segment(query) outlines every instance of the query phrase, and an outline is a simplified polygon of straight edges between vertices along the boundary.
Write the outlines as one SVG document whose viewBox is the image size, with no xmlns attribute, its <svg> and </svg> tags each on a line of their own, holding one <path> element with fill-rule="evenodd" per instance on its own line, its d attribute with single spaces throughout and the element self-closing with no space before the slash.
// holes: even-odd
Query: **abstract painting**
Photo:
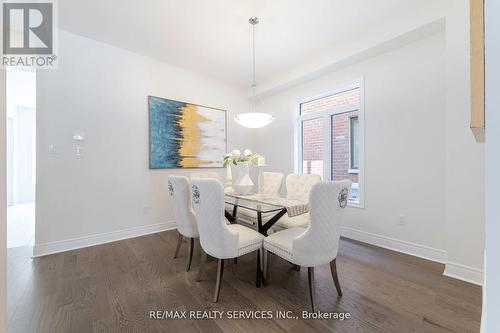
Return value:
<svg viewBox="0 0 500 333">
<path fill-rule="evenodd" d="M 217 109 L 158 97 L 148 96 L 150 136 L 150 169 L 175 168 L 207 168 L 223 166 L 223 157 L 226 152 L 226 111 Z"/>
</svg>

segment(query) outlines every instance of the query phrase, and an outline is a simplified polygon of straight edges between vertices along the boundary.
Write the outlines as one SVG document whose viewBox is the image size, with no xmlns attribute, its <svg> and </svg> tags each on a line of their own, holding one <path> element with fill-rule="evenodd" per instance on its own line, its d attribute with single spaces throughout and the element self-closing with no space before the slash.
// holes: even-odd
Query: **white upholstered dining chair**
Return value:
<svg viewBox="0 0 500 333">
<path fill-rule="evenodd" d="M 316 183 L 312 186 L 309 197 L 310 213 L 310 225 L 306 229 L 298 227 L 276 232 L 264 239 L 265 275 L 267 282 L 269 260 L 268 251 L 290 262 L 295 265 L 308 267 L 308 277 L 312 311 L 315 312 L 314 281 L 314 267 L 329 263 L 333 279 L 338 295 L 343 296 L 339 282 L 336 264 L 340 235 L 340 230 L 348 200 L 352 181 L 348 180 L 343 181 L 325 182 Z"/>
<path fill-rule="evenodd" d="M 218 181 L 213 179 L 201 179 L 197 178 L 192 180 L 192 195 L 193 207 L 196 213 L 200 238 L 200 242 L 202 249 L 202 260 L 200 264 L 198 275 L 198 280 L 200 280 L 202 275 L 207 255 L 217 258 L 218 262 L 217 274 L 215 291 L 213 301 L 217 303 L 219 296 L 225 259 L 237 258 L 241 256 L 252 252 L 257 251 L 257 273 L 260 279 L 260 253 L 264 236 L 256 231 L 241 225 L 235 224 L 226 225 L 224 215 L 224 193 L 222 184 Z"/>
<path fill-rule="evenodd" d="M 262 178 L 263 184 L 261 188 L 261 194 L 271 197 L 279 197 L 283 181 L 284 175 L 283 173 L 275 172 L 262 172 Z M 257 221 L 257 212 L 253 211 L 243 208 L 238 208 L 237 213 L 237 217 L 238 221 L 253 225 L 256 225 Z M 274 214 L 263 214 L 263 220 L 272 216 Z"/>
<path fill-rule="evenodd" d="M 186 267 L 186 271 L 189 271 L 191 264 L 193 253 L 194 243 L 194 239 L 199 237 L 196 217 L 191 204 L 191 185 L 188 177 L 171 175 L 168 178 L 168 190 L 173 202 L 172 207 L 173 207 L 174 217 L 179 235 L 174 257 L 174 260 L 178 256 L 180 248 L 183 242 L 184 237 L 188 238 L 189 243 Z"/>
<path fill-rule="evenodd" d="M 194 172 L 190 174 L 190 177 L 191 179 L 195 178 L 210 179 L 214 179 L 221 180 L 219 175 L 217 172 L 213 172 L 208 171 L 204 172 Z M 228 205 L 226 205 L 226 210 L 231 211 L 232 211 L 233 207 L 234 206 Z"/>
<path fill-rule="evenodd" d="M 284 175 L 283 173 L 275 172 L 262 172 L 262 179 L 263 181 L 261 194 L 268 196 L 280 196 L 280 193 L 283 181 Z"/>
<path fill-rule="evenodd" d="M 314 174 L 289 174 L 286 179 L 287 198 L 299 200 L 305 202 L 307 202 L 309 198 L 309 193 L 313 185 L 321 181 L 321 176 Z M 296 227 L 308 227 L 310 218 L 309 213 L 308 213 L 292 217 L 285 215 L 273 226 L 273 229 L 278 230 L 286 229 Z"/>
</svg>

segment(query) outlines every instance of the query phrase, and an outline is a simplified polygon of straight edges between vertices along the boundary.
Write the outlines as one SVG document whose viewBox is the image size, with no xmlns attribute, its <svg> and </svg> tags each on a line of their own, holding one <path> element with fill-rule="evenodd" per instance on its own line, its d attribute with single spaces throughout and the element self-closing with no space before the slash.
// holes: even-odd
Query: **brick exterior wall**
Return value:
<svg viewBox="0 0 500 333">
<path fill-rule="evenodd" d="M 350 149 L 350 118 L 358 115 L 357 111 L 333 115 L 332 140 L 332 155 L 333 159 L 332 164 L 332 180 L 350 179 L 357 184 L 359 175 L 354 173 L 349 173 L 350 161 L 349 153 Z M 303 121 L 303 172 L 308 174 L 313 173 L 323 176 L 323 118 L 317 118 Z M 327 110 L 333 107 L 346 106 L 359 103 L 359 88 L 344 92 L 301 104 L 301 114 L 307 114 Z"/>
<path fill-rule="evenodd" d="M 323 146 L 323 118 L 315 118 L 317 119 L 305 120 L 302 125 L 303 127 L 303 156 L 304 160 L 303 167 L 303 172 L 306 174 L 318 174 L 323 176 L 323 153 L 324 155 Z"/>
</svg>

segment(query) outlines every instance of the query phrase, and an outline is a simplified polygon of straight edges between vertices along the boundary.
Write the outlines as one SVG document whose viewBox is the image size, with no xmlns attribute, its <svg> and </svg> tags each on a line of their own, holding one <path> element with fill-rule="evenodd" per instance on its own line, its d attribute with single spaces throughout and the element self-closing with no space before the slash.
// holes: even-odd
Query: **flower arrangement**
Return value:
<svg viewBox="0 0 500 333">
<path fill-rule="evenodd" d="M 242 154 L 239 150 L 235 149 L 230 153 L 225 155 L 223 161 L 223 166 L 226 167 L 231 164 L 236 165 L 247 162 L 256 163 L 261 164 L 261 161 L 263 161 L 263 157 L 255 153 L 254 153 L 249 149 L 245 149 Z"/>
</svg>

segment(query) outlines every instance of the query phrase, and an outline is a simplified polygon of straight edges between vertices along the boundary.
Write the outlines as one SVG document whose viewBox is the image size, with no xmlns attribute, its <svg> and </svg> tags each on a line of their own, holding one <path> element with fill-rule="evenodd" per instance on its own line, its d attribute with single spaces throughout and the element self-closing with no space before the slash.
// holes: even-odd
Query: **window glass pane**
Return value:
<svg viewBox="0 0 500 333">
<path fill-rule="evenodd" d="M 301 104 L 300 109 L 300 114 L 305 114 L 322 111 L 328 110 L 334 107 L 339 107 L 344 106 L 355 105 L 359 104 L 360 100 L 360 88 L 356 88 L 350 90 L 339 93 L 321 98 L 312 101 L 306 102 Z"/>
<path fill-rule="evenodd" d="M 359 128 L 358 123 L 358 118 L 357 116 L 355 117 L 351 117 L 350 120 L 350 169 L 355 169 L 356 171 L 359 167 L 358 146 Z"/>
<path fill-rule="evenodd" d="M 324 165 L 323 156 L 323 149 L 324 145 L 323 140 L 323 126 L 322 117 L 313 119 L 302 121 L 302 158 L 303 156 L 302 171 L 303 174 L 317 174 L 323 177 L 323 169 Z"/>
<path fill-rule="evenodd" d="M 351 200 L 355 201 L 359 201 L 358 182 L 358 171 L 351 168 L 351 158 L 350 154 L 351 148 L 351 130 L 350 132 L 351 119 L 357 118 L 358 114 L 358 111 L 353 111 L 334 115 L 331 117 L 332 121 L 332 137 L 331 154 L 332 158 L 331 165 L 332 168 L 331 175 L 332 180 L 341 180 L 348 179 L 352 180 L 353 184 L 351 192 Z M 356 147 L 355 149 L 356 161 L 358 152 L 357 154 L 358 130 L 352 140 Z"/>
</svg>

